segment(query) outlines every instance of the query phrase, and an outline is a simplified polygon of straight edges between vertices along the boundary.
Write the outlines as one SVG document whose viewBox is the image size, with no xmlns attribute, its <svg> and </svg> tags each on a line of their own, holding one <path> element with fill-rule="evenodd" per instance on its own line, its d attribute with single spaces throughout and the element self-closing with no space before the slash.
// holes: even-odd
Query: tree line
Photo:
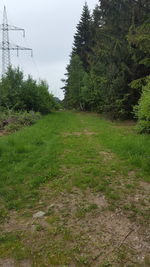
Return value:
<svg viewBox="0 0 150 267">
<path fill-rule="evenodd" d="M 70 56 L 70 61 L 66 69 L 65 79 L 63 79 L 64 85 L 63 89 L 65 94 L 64 102 L 65 108 L 73 108 L 84 111 L 93 111 L 110 114 L 113 119 L 132 119 L 137 117 L 139 121 L 139 131 L 144 132 L 150 132 L 150 42 L 150 0 L 100 0 L 91 13 L 86 2 L 84 5 L 80 20 L 76 28 L 72 50 Z"/>
<path fill-rule="evenodd" d="M 25 79 L 23 72 L 18 68 L 14 69 L 11 67 L 9 67 L 7 73 L 1 78 L 0 83 L 0 111 L 6 111 L 10 110 L 17 111 L 25 111 L 29 112 L 30 111 L 39 112 L 42 114 L 47 114 L 51 112 L 53 110 L 57 108 L 58 104 L 52 94 L 49 93 L 49 87 L 47 83 L 45 81 L 41 80 L 38 82 L 35 80 L 29 75 L 27 79 Z"/>
</svg>

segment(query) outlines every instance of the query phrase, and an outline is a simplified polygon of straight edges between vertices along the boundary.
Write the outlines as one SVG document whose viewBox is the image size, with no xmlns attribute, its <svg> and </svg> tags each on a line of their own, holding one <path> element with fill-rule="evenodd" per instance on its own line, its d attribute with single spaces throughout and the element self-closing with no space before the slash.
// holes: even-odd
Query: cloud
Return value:
<svg viewBox="0 0 150 267">
<path fill-rule="evenodd" d="M 57 96 L 63 98 L 63 94 L 60 88 L 62 85 L 61 80 L 65 72 L 65 68 L 69 60 L 69 54 L 70 54 L 73 41 L 73 37 L 76 29 L 76 26 L 79 21 L 85 0 L 41 0 L 20 0 L 22 1 L 14 0 L 4 0 L 0 2 L 0 18 L 2 21 L 3 6 L 6 5 L 9 23 L 16 26 L 23 27 L 26 31 L 26 38 L 23 39 L 20 32 L 12 33 L 10 35 L 11 41 L 20 45 L 33 48 L 34 54 L 34 59 L 32 60 L 28 52 L 20 51 L 20 57 L 16 58 L 13 52 L 12 59 L 12 64 L 16 66 L 19 64 L 26 74 L 32 74 L 33 77 L 38 78 L 43 78 L 47 80 L 50 86 L 50 90 Z M 88 0 L 89 7 L 92 8 L 99 2 L 95 0 Z"/>
</svg>

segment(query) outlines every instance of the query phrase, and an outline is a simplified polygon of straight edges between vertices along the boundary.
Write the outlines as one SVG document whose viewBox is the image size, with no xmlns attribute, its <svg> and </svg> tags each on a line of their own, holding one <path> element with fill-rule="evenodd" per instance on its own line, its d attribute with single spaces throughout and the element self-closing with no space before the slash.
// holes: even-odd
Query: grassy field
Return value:
<svg viewBox="0 0 150 267">
<path fill-rule="evenodd" d="M 126 266 L 150 266 L 148 231 L 149 218 L 150 164 L 150 136 L 136 134 L 135 127 L 129 123 L 114 123 L 106 120 L 95 114 L 64 112 L 58 112 L 45 117 L 32 126 L 28 127 L 8 136 L 0 136 L 0 258 L 0 266 L 37 266 L 41 267 L 48 266 Z M 40 219 L 34 216 L 38 211 L 43 211 L 43 215 Z"/>
</svg>

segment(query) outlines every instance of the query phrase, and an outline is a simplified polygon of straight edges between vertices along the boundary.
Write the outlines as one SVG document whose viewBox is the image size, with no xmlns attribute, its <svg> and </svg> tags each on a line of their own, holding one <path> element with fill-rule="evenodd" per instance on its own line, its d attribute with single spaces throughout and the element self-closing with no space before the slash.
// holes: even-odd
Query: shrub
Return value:
<svg viewBox="0 0 150 267">
<path fill-rule="evenodd" d="M 39 112 L 29 111 L 31 112 L 24 111 L 26 112 L 20 112 L 17 121 L 18 119 L 18 123 L 25 126 L 29 126 L 31 125 L 36 121 L 41 118 L 41 114 Z"/>
<path fill-rule="evenodd" d="M 138 121 L 137 128 L 140 133 L 150 133 L 150 75 L 148 79 L 147 85 L 143 87 L 143 91 L 140 99 L 139 102 L 138 106 L 136 106 L 135 111 L 136 116 L 138 119 Z"/>
<path fill-rule="evenodd" d="M 41 114 L 38 112 L 31 111 L 29 112 L 25 111 L 25 112 L 22 111 L 18 112 L 11 110 L 7 110 L 4 112 L 0 112 L 0 130 L 8 132 L 14 132 L 18 130 L 22 127 L 25 126 L 29 126 L 33 124 L 39 119 L 41 118 Z"/>
<path fill-rule="evenodd" d="M 9 133 L 12 133 L 18 131 L 21 127 L 21 125 L 17 123 L 12 123 L 8 124 L 5 128 L 5 131 Z"/>
<path fill-rule="evenodd" d="M 0 109 L 12 109 L 18 111 L 26 110 L 28 111 L 32 110 L 36 112 L 40 112 L 42 114 L 47 114 L 51 112 L 51 111 L 55 109 L 55 100 L 52 94 L 49 93 L 49 89 L 48 85 L 45 81 L 41 81 L 37 82 L 30 76 L 25 80 L 23 74 L 19 69 L 15 69 L 9 68 L 8 71 L 5 76 L 3 76 L 0 82 Z"/>
</svg>

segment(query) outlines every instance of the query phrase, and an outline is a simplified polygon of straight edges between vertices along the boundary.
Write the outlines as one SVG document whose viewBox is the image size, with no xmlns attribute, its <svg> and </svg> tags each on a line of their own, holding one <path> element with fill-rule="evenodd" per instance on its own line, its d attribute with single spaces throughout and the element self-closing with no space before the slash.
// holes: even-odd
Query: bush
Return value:
<svg viewBox="0 0 150 267">
<path fill-rule="evenodd" d="M 21 127 L 21 125 L 17 123 L 11 123 L 7 125 L 8 126 L 5 126 L 4 130 L 6 131 L 4 132 L 11 133 L 18 131 Z"/>
<path fill-rule="evenodd" d="M 140 133 L 150 133 L 150 76 L 148 79 L 147 85 L 143 87 L 143 91 L 141 97 L 139 101 L 139 105 L 137 107 L 136 105 L 135 112 L 136 116 L 138 119 L 138 121 L 137 128 Z"/>
<path fill-rule="evenodd" d="M 25 81 L 23 74 L 19 69 L 15 69 L 9 68 L 8 71 L 5 76 L 3 76 L 0 82 L 0 109 L 12 109 L 18 111 L 26 110 L 28 111 L 32 110 L 36 112 L 40 112 L 42 114 L 47 114 L 51 112 L 51 111 L 55 109 L 55 100 L 52 94 L 49 93 L 49 89 L 48 85 L 45 81 L 41 81 L 37 82 L 31 77 L 29 76 Z"/>
<path fill-rule="evenodd" d="M 29 111 L 31 112 L 24 111 L 26 112 L 21 112 L 17 114 L 19 114 L 18 119 L 18 123 L 25 126 L 29 126 L 36 122 L 37 120 L 41 118 L 41 114 L 38 112 Z"/>
<path fill-rule="evenodd" d="M 20 111 L 22 112 L 16 112 L 12 110 L 8 110 L 6 111 L 0 112 L 0 129 L 1 131 L 10 132 L 14 132 L 18 130 L 22 127 L 25 126 L 29 126 L 33 124 L 39 119 L 41 118 L 41 114 L 38 112 L 29 111 L 31 112 L 24 111 L 26 112 Z"/>
</svg>

